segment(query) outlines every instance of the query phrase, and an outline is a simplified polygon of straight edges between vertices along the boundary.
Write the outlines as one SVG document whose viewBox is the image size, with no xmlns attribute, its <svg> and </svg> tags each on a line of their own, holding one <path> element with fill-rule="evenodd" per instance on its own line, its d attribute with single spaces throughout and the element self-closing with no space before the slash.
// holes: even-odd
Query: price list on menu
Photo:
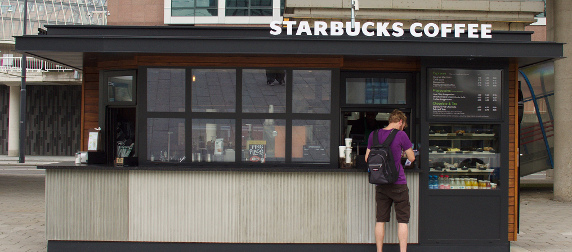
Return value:
<svg viewBox="0 0 572 252">
<path fill-rule="evenodd" d="M 501 94 L 502 90 L 501 85 L 502 70 L 481 70 L 459 69 L 435 69 L 429 69 L 428 79 L 430 84 L 429 96 L 429 119 L 440 119 L 469 120 L 476 119 L 497 120 L 501 119 Z"/>
</svg>

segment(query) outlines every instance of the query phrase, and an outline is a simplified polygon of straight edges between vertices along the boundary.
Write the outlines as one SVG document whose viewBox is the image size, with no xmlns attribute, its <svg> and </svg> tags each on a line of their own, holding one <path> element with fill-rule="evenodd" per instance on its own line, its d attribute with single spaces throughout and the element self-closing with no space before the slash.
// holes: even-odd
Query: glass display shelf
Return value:
<svg viewBox="0 0 572 252">
<path fill-rule="evenodd" d="M 499 125 L 479 125 L 457 124 L 431 124 L 429 132 L 429 189 L 494 189 L 498 186 L 500 165 L 500 155 L 498 135 L 499 131 Z"/>
</svg>

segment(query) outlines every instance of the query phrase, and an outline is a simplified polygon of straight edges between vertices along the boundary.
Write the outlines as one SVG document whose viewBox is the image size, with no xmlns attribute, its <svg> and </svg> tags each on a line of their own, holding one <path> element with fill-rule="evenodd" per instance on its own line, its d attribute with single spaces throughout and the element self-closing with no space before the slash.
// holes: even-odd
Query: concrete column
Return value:
<svg viewBox="0 0 572 252">
<path fill-rule="evenodd" d="M 9 111 L 9 118 L 8 141 L 8 156 L 19 156 L 19 132 L 20 110 L 20 86 L 10 86 Z"/>
<path fill-rule="evenodd" d="M 572 41 L 572 32 L 570 32 L 570 25 L 572 25 L 572 5 L 569 0 L 553 0 L 553 3 L 547 6 L 554 8 L 548 13 L 552 13 L 554 38 L 555 41 L 564 43 L 564 56 L 569 57 L 555 61 L 555 86 L 554 91 L 555 95 L 554 118 L 554 129 L 555 133 L 554 142 L 554 199 L 561 201 L 572 201 L 572 132 L 572 103 L 569 98 L 572 97 L 572 57 L 572 49 L 571 45 Z"/>
</svg>

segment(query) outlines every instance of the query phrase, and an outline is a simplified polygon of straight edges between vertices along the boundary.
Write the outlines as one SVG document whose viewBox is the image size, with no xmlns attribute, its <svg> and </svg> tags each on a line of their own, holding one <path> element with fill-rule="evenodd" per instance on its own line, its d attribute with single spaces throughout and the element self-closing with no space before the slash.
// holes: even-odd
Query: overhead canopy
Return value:
<svg viewBox="0 0 572 252">
<path fill-rule="evenodd" d="M 84 53 L 119 54 L 179 54 L 238 55 L 318 55 L 358 57 L 374 57 L 383 58 L 388 57 L 413 58 L 436 57 L 442 58 L 451 57 L 476 58 L 512 58 L 518 60 L 519 67 L 563 57 L 563 43 L 531 41 L 531 32 L 492 31 L 492 38 L 467 38 L 466 34 L 458 39 L 452 36 L 443 38 L 439 36 L 433 38 L 425 37 L 413 37 L 407 32 L 401 37 L 356 36 L 288 35 L 284 32 L 279 35 L 270 35 L 271 28 L 251 27 L 181 27 L 159 26 L 148 27 L 136 26 L 69 26 L 53 25 L 46 26 L 47 30 L 38 35 L 29 35 L 16 37 L 16 50 L 29 55 L 49 60 L 78 69 L 83 69 Z"/>
</svg>

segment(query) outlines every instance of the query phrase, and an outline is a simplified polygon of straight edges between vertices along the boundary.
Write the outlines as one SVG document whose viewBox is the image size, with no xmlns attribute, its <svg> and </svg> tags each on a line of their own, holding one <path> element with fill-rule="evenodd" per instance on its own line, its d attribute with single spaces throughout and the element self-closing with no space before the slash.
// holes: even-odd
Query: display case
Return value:
<svg viewBox="0 0 572 252">
<path fill-rule="evenodd" d="M 499 140 L 499 125 L 484 124 L 480 125 L 456 124 L 431 124 L 429 132 L 429 189 L 497 189 L 499 182 L 500 161 Z"/>
</svg>

